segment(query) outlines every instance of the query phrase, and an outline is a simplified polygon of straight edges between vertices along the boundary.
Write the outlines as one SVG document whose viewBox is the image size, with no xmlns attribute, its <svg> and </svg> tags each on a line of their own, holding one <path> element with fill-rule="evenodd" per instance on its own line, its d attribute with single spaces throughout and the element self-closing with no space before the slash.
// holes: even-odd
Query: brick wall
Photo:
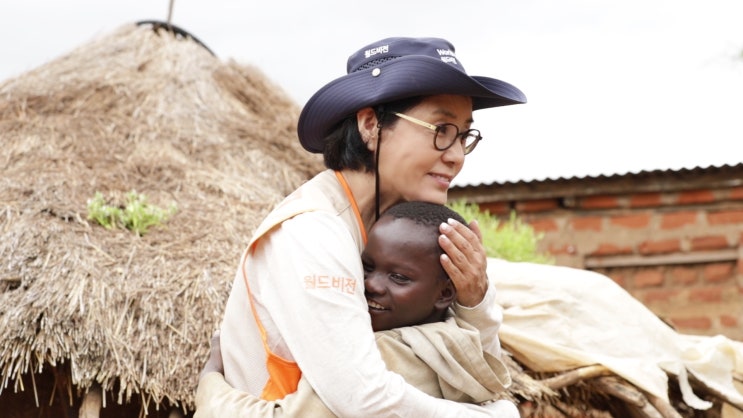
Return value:
<svg viewBox="0 0 743 418">
<path fill-rule="evenodd" d="M 557 264 L 593 270 L 609 276 L 664 320 L 682 333 L 705 335 L 722 334 L 743 342 L 743 207 L 743 174 L 736 172 L 722 181 L 718 178 L 700 180 L 692 188 L 688 179 L 669 180 L 664 177 L 645 182 L 631 181 L 616 187 L 605 187 L 593 178 L 589 185 L 574 181 L 569 186 L 548 184 L 542 189 L 529 185 L 526 191 L 470 189 L 453 197 L 477 202 L 482 209 L 504 218 L 511 210 L 545 236 L 540 243 L 541 249 L 554 255 Z M 699 172 L 693 172 L 694 179 L 702 177 Z"/>
<path fill-rule="evenodd" d="M 573 199 L 567 206 L 560 198 L 518 201 L 510 205 L 520 217 L 544 235 L 540 249 L 554 254 L 557 264 L 594 270 L 609 276 L 663 319 L 681 332 L 705 335 L 723 334 L 734 339 L 743 340 L 743 206 L 743 187 L 713 190 L 705 189 L 680 192 L 601 195 Z M 481 203 L 481 208 L 503 216 L 506 212 L 504 205 Z"/>
</svg>

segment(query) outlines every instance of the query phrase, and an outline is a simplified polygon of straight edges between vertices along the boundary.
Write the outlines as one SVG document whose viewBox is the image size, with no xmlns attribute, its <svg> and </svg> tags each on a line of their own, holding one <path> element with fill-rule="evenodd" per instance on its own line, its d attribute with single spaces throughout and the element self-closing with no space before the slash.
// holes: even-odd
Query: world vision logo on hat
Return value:
<svg viewBox="0 0 743 418">
<path fill-rule="evenodd" d="M 388 53 L 389 51 L 389 45 L 385 45 L 374 48 L 365 51 L 364 56 L 365 54 L 365 58 L 369 58 L 375 55 L 380 54 Z"/>
<path fill-rule="evenodd" d="M 457 62 L 455 52 L 450 49 L 437 49 L 438 55 L 439 53 L 440 58 L 443 62 L 455 65 L 457 65 Z"/>
</svg>

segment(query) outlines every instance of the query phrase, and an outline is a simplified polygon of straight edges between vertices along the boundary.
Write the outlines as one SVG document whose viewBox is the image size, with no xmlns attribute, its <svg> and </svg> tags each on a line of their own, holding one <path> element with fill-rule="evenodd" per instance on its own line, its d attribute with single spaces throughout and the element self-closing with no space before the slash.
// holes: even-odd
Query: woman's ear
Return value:
<svg viewBox="0 0 743 418">
<path fill-rule="evenodd" d="M 442 287 L 439 296 L 434 305 L 439 310 L 443 310 L 448 309 L 453 302 L 456 298 L 456 290 L 451 280 L 447 280 L 445 284 Z"/>
<path fill-rule="evenodd" d="M 362 139 L 370 151 L 374 152 L 376 149 L 376 144 L 378 136 L 378 120 L 375 111 L 370 106 L 357 111 L 357 119 L 358 129 Z"/>
</svg>

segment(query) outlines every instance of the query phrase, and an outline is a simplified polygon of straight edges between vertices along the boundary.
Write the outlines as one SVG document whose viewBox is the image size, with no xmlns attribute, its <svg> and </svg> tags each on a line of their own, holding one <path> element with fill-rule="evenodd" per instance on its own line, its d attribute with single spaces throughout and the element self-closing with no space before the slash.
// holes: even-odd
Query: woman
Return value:
<svg viewBox="0 0 743 418">
<path fill-rule="evenodd" d="M 385 211 L 369 231 L 367 244 L 361 256 L 364 267 L 364 286 L 376 342 L 387 368 L 403 376 L 406 382 L 434 397 L 484 405 L 494 412 L 503 412 L 499 416 L 517 416 L 514 405 L 507 401 L 498 400 L 511 382 L 510 374 L 501 360 L 482 351 L 479 333 L 459 318 L 450 315 L 449 309 L 457 293 L 438 259 L 443 252 L 438 242 L 440 224 L 452 218 L 465 224 L 461 215 L 444 205 L 415 201 L 398 203 Z M 240 405 L 239 416 L 254 418 L 310 417 L 318 418 L 335 416 L 319 399 L 305 379 L 300 379 L 297 391 L 279 400 L 269 401 L 254 397 L 245 399 Z M 215 385 L 220 385 L 228 391 L 230 387 L 217 381 Z M 218 340 L 211 350 L 218 350 Z"/>
<path fill-rule="evenodd" d="M 387 371 L 376 346 L 364 295 L 363 268 L 359 256 L 366 242 L 366 233 L 383 211 L 397 202 L 417 200 L 445 204 L 450 183 L 462 168 L 465 155 L 473 150 L 481 138 L 479 131 L 471 129 L 473 110 L 526 102 L 524 95 L 517 88 L 496 79 L 467 75 L 448 41 L 436 38 L 387 38 L 362 48 L 348 58 L 348 74 L 329 83 L 312 96 L 303 109 L 298 124 L 299 141 L 309 152 L 324 153 L 326 169 L 286 198 L 260 225 L 240 263 L 219 335 L 226 379 L 232 386 L 271 401 L 294 392 L 302 374 L 329 409 L 338 416 L 493 416 L 484 408 L 432 398 L 409 385 L 398 375 Z M 494 302 L 495 290 L 490 287 L 485 271 L 486 258 L 477 226 L 452 221 L 441 226 L 442 265 L 458 290 L 454 313 L 480 330 L 484 350 L 497 356 L 501 350 L 497 335 L 501 314 Z M 231 395 L 207 399 L 197 406 L 200 416 L 217 416 L 240 404 Z"/>
</svg>

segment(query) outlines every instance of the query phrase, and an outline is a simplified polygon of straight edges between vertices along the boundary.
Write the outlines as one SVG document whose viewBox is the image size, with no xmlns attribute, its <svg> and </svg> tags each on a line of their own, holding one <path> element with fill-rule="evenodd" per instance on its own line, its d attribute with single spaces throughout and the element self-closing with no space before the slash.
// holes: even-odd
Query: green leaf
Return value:
<svg viewBox="0 0 743 418">
<path fill-rule="evenodd" d="M 93 220 L 108 229 L 113 229 L 119 227 L 128 229 L 140 235 L 144 235 L 150 228 L 161 225 L 177 212 L 177 208 L 175 204 L 171 204 L 168 209 L 163 209 L 147 203 L 147 199 L 145 195 L 137 193 L 133 190 L 126 194 L 126 202 L 123 207 L 110 205 L 106 203 L 102 193 L 97 192 L 93 198 L 88 200 L 88 219 Z"/>
</svg>

